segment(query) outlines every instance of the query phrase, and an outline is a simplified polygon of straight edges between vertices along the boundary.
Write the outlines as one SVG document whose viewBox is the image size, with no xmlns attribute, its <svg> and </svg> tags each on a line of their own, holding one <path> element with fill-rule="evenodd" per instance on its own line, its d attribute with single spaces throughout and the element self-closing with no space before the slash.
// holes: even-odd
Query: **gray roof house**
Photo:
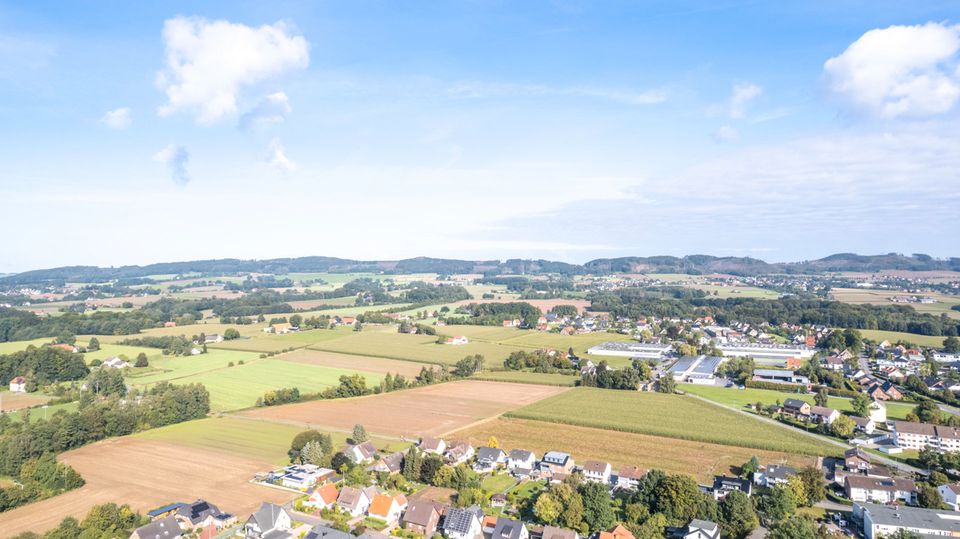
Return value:
<svg viewBox="0 0 960 539">
<path fill-rule="evenodd" d="M 481 508 L 475 505 L 467 508 L 450 508 L 447 513 L 443 526 L 443 530 L 446 536 L 452 539 L 470 539 L 482 536 L 482 522 L 484 515 Z"/>
<path fill-rule="evenodd" d="M 179 508 L 176 514 L 181 522 L 188 523 L 192 527 L 202 526 L 207 523 L 208 518 L 213 519 L 221 516 L 222 512 L 214 505 L 202 499 L 199 499 L 189 504 L 187 504 Z"/>
<path fill-rule="evenodd" d="M 504 518 L 498 518 L 490 539 L 529 539 L 529 532 L 525 525 L 520 521 Z"/>
<path fill-rule="evenodd" d="M 286 539 L 291 537 L 292 523 L 290 515 L 281 506 L 264 502 L 257 511 L 248 518 L 244 526 L 244 536 L 248 539 Z"/>
<path fill-rule="evenodd" d="M 474 469 L 479 472 L 489 471 L 506 462 L 507 458 L 505 453 L 500 448 L 484 447 L 479 447 L 476 452 L 476 461 Z"/>
<path fill-rule="evenodd" d="M 788 483 L 789 477 L 797 473 L 796 469 L 788 466 L 776 464 L 772 464 L 762 468 L 753 474 L 753 479 L 755 484 L 767 487 L 772 487 L 778 484 Z"/>
<path fill-rule="evenodd" d="M 131 539 L 176 539 L 182 537 L 182 531 L 177 519 L 173 514 L 157 520 L 136 529 L 131 535 Z"/>
<path fill-rule="evenodd" d="M 353 535 L 324 525 L 315 525 L 304 537 L 304 539 L 355 539 Z"/>
</svg>

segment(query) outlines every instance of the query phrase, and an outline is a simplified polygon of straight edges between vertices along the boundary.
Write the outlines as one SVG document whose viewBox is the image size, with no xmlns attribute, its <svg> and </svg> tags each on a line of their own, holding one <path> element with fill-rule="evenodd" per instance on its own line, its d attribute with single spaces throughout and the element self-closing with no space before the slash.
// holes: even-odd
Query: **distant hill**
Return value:
<svg viewBox="0 0 960 539">
<path fill-rule="evenodd" d="M 938 259 L 922 254 L 904 255 L 900 254 L 864 255 L 842 253 L 815 260 L 786 263 L 770 263 L 750 257 L 719 257 L 707 255 L 628 257 L 592 260 L 582 265 L 554 261 L 519 259 L 477 261 L 420 257 L 394 261 L 363 261 L 320 256 L 258 260 L 223 259 L 162 263 L 104 268 L 92 266 L 72 266 L 30 271 L 0 277 L 0 284 L 9 285 L 51 282 L 103 282 L 118 279 L 132 279 L 155 275 L 198 273 L 207 276 L 259 273 L 276 274 L 318 272 L 340 273 L 351 272 L 368 272 L 392 274 L 429 273 L 451 274 L 458 273 L 480 273 L 490 275 L 531 275 L 553 273 L 565 275 L 622 273 L 671 273 L 694 274 L 722 273 L 745 276 L 779 273 L 797 274 L 848 271 L 871 272 L 885 270 L 941 271 L 945 270 L 960 271 L 960 258 Z"/>
</svg>

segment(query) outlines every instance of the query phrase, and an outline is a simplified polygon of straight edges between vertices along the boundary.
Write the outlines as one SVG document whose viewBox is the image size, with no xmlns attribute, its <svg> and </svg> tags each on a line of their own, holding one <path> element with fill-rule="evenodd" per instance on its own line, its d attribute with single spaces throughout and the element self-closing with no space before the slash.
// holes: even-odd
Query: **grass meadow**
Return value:
<svg viewBox="0 0 960 539">
<path fill-rule="evenodd" d="M 809 455 L 835 454 L 838 448 L 797 432 L 767 424 L 751 417 L 685 396 L 654 393 L 621 391 L 586 388 L 577 388 L 507 413 L 508 417 L 574 425 L 702 442 Z"/>
<path fill-rule="evenodd" d="M 452 365 L 467 355 L 482 354 L 489 365 L 499 365 L 511 352 L 530 349 L 528 348 L 474 340 L 465 345 L 448 345 L 436 343 L 436 337 L 425 335 L 412 335 L 396 333 L 396 328 L 390 327 L 355 332 L 342 338 L 320 342 L 308 347 L 311 349 L 405 360 L 423 363 Z M 457 331 L 445 331 L 446 334 L 455 335 Z"/>
</svg>

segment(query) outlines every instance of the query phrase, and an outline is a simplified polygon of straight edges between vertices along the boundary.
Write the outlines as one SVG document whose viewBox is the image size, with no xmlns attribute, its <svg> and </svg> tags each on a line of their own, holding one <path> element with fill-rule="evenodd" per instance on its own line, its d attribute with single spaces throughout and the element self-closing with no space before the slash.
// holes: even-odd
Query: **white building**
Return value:
<svg viewBox="0 0 960 539">
<path fill-rule="evenodd" d="M 895 505 L 891 506 L 865 503 L 854 503 L 853 514 L 863 521 L 863 532 L 866 539 L 880 539 L 902 530 L 925 537 L 932 536 L 960 537 L 960 512 L 906 507 Z"/>
<path fill-rule="evenodd" d="M 941 485 L 938 490 L 944 503 L 951 507 L 955 511 L 960 509 L 960 483 Z"/>
<path fill-rule="evenodd" d="M 583 465 L 583 474 L 585 480 L 603 483 L 609 483 L 611 472 L 611 465 L 607 462 L 588 460 Z"/>
</svg>

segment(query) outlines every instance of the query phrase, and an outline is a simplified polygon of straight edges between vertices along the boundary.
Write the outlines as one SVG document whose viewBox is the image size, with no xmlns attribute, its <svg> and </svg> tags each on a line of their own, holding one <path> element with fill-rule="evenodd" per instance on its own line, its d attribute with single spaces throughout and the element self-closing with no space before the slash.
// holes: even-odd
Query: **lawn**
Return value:
<svg viewBox="0 0 960 539">
<path fill-rule="evenodd" d="M 946 337 L 942 336 L 930 336 L 901 332 L 877 330 L 859 330 L 863 337 L 869 339 L 879 342 L 886 340 L 895 343 L 900 340 L 922 346 L 933 347 L 941 347 Z"/>
<path fill-rule="evenodd" d="M 484 478 L 481 483 L 481 488 L 492 493 L 499 493 L 504 492 L 514 486 L 517 482 L 515 478 L 506 473 L 501 473 L 497 475 L 491 475 Z"/>
<path fill-rule="evenodd" d="M 574 386 L 580 377 L 555 373 L 540 373 L 521 371 L 485 371 L 472 377 L 475 379 L 536 384 L 566 386 Z"/>
<path fill-rule="evenodd" d="M 303 393 L 314 393 L 339 384 L 340 376 L 358 374 L 351 370 L 310 365 L 279 360 L 271 358 L 247 362 L 243 365 L 236 364 L 232 367 L 226 367 L 176 379 L 177 384 L 201 383 L 209 390 L 211 398 L 211 409 L 215 411 L 224 411 L 252 407 L 258 397 L 262 397 L 269 390 L 297 387 Z M 383 376 L 373 373 L 359 373 L 366 379 L 369 387 L 378 385 Z M 148 383 L 142 380 L 135 380 L 134 384 L 140 387 Z"/>
<path fill-rule="evenodd" d="M 653 393 L 583 388 L 576 388 L 508 413 L 508 417 L 545 421 L 703 442 L 810 455 L 831 455 L 837 453 L 837 448 L 797 432 L 771 425 L 731 410 L 727 410 L 691 397 Z"/>
<path fill-rule="evenodd" d="M 436 344 L 436 336 L 399 334 L 394 327 L 355 332 L 339 339 L 325 341 L 310 345 L 311 349 L 405 360 L 424 363 L 452 365 L 467 355 L 482 354 L 489 365 L 499 365 L 511 352 L 530 349 L 491 342 L 472 341 L 465 345 L 454 345 Z M 449 335 L 458 335 L 454 327 L 442 328 L 442 332 Z"/>
<path fill-rule="evenodd" d="M 700 396 L 715 402 L 735 408 L 742 408 L 746 405 L 758 402 L 765 404 L 774 404 L 778 399 L 781 403 L 788 398 L 795 398 L 803 400 L 814 405 L 814 394 L 800 394 L 753 388 L 740 389 L 715 386 L 707 386 L 695 384 L 680 384 L 680 389 L 685 392 Z M 904 419 L 906 415 L 912 411 L 915 405 L 892 402 L 886 402 L 888 419 Z M 852 412 L 852 400 L 838 397 L 828 397 L 828 406 L 841 411 Z"/>
</svg>

